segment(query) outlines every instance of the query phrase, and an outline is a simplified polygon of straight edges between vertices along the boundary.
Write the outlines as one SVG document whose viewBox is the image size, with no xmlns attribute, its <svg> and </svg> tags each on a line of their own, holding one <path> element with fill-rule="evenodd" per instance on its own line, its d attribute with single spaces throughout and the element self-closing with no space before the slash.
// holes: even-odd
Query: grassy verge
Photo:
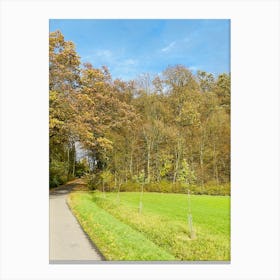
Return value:
<svg viewBox="0 0 280 280">
<path fill-rule="evenodd" d="M 68 203 L 84 229 L 100 250 L 107 260 L 174 260 L 175 257 L 156 245 L 139 232 L 135 230 L 128 225 L 120 221 L 92 202 L 92 195 L 88 193 L 82 193 L 74 192 L 76 193 L 71 193 L 68 199 Z"/>
<path fill-rule="evenodd" d="M 138 214 L 139 197 L 139 193 L 120 193 L 120 202 L 115 193 L 107 193 L 105 198 L 100 192 L 92 193 L 72 193 L 70 196 L 70 204 L 81 223 L 90 236 L 101 250 L 106 247 L 106 252 L 105 257 L 109 254 L 111 259 L 124 260 L 128 259 L 141 260 L 171 260 L 175 258 L 178 260 L 230 260 L 230 197 L 200 196 L 191 196 L 191 205 L 195 238 L 191 240 L 187 220 L 187 209 L 188 203 L 186 195 L 180 194 L 145 193 L 143 197 L 143 209 L 142 214 Z M 121 234 L 119 227 L 128 227 L 130 235 Z M 107 241 L 104 239 L 111 239 L 114 246 L 106 246 Z M 117 254 L 118 249 L 124 253 L 120 256 Z M 162 250 L 158 256 L 157 250 Z M 116 252 L 110 253 L 117 247 Z M 143 240 L 148 243 L 144 245 Z M 162 255 L 162 251 L 167 255 Z M 128 250 L 129 254 L 125 252 Z M 146 250 L 149 252 L 148 256 Z"/>
</svg>

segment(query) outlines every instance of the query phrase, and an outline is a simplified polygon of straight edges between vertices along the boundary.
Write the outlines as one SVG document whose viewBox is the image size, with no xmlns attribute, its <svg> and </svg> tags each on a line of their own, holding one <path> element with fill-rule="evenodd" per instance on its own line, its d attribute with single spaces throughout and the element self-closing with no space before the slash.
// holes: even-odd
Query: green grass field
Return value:
<svg viewBox="0 0 280 280">
<path fill-rule="evenodd" d="M 191 261 L 206 260 L 221 260 L 226 261 L 230 260 L 230 197 L 218 196 L 194 195 L 190 197 L 192 218 L 195 235 L 192 239 L 188 224 L 188 196 L 183 194 L 143 193 L 143 206 L 141 214 L 138 212 L 140 193 L 120 193 L 118 198 L 117 193 L 108 193 L 104 196 L 101 192 L 95 192 L 74 192 L 69 195 L 68 202 L 73 212 L 86 232 L 96 245 L 107 260 L 187 260 Z"/>
</svg>

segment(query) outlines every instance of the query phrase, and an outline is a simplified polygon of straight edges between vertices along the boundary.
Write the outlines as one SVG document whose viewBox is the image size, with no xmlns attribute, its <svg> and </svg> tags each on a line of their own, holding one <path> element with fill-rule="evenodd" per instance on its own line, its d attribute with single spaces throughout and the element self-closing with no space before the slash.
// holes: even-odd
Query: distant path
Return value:
<svg viewBox="0 0 280 280">
<path fill-rule="evenodd" d="M 79 224 L 67 205 L 66 200 L 68 194 L 74 187 L 79 185 L 82 181 L 78 179 L 71 182 L 63 186 L 50 191 L 49 202 L 50 231 L 49 235 L 50 239 L 50 256 L 49 254 L 50 263 L 65 261 L 66 264 L 68 261 L 103 260 L 101 256 L 95 248 L 81 228 Z"/>
</svg>

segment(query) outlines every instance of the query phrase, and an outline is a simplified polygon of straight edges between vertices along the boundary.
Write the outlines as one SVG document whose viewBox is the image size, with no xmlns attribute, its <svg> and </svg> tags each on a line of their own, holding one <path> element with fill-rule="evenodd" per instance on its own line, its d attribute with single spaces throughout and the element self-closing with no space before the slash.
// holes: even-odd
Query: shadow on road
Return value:
<svg viewBox="0 0 280 280">
<path fill-rule="evenodd" d="M 64 195 L 70 192 L 76 187 L 83 185 L 84 185 L 84 183 L 82 179 L 76 179 L 72 181 L 65 184 L 65 185 L 54 188 L 50 190 L 49 191 L 49 197 L 56 196 Z"/>
</svg>

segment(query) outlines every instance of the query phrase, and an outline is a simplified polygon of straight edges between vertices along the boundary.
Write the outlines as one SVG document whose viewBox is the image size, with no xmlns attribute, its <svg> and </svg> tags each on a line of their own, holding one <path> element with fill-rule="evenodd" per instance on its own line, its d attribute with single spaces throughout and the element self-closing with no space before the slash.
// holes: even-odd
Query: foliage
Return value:
<svg viewBox="0 0 280 280">
<path fill-rule="evenodd" d="M 131 81 L 123 81 L 119 79 L 112 79 L 108 68 L 104 66 L 98 69 L 89 63 L 81 64 L 73 42 L 65 41 L 61 31 L 50 32 L 49 58 L 49 113 L 50 173 L 50 185 L 60 184 L 60 178 L 86 175 L 91 188 L 100 188 L 100 184 L 109 189 L 113 189 L 117 183 L 130 190 L 129 184 L 144 182 L 146 189 L 172 189 L 179 193 L 182 184 L 191 185 L 199 185 L 201 189 L 206 189 L 210 181 L 218 187 L 230 183 L 230 75 L 225 73 L 215 76 L 204 71 L 193 73 L 183 65 L 168 66 L 161 74 L 154 77 L 146 73 Z M 82 167 L 79 162 L 76 147 L 78 142 L 89 160 L 89 167 Z M 55 172 L 58 161 L 64 167 L 62 176 L 60 170 Z M 168 183 L 173 183 L 172 188 L 167 187 Z M 220 193 L 218 189 L 212 193 Z"/>
<path fill-rule="evenodd" d="M 113 185 L 113 174 L 108 170 L 103 170 L 105 171 L 101 171 L 99 175 L 102 181 L 102 185 L 103 183 L 105 187 L 109 187 Z"/>
<path fill-rule="evenodd" d="M 92 174 L 88 174 L 85 176 L 87 187 L 88 185 L 89 189 L 94 190 L 98 188 L 102 189 L 101 188 L 101 183 L 102 185 L 101 179 L 98 173 L 94 173 Z"/>
<path fill-rule="evenodd" d="M 76 167 L 75 168 L 75 175 L 80 178 L 81 177 L 89 173 L 90 171 L 89 165 L 87 161 L 85 160 L 87 159 L 83 159 L 75 163 Z"/>
<path fill-rule="evenodd" d="M 172 163 L 172 159 L 173 159 L 172 155 L 169 155 L 163 154 L 161 158 L 160 159 L 160 166 L 159 168 L 160 178 L 167 178 L 168 176 L 172 171 L 172 167 L 173 167 Z"/>
<path fill-rule="evenodd" d="M 67 165 L 63 162 L 55 161 L 53 161 L 50 167 L 50 171 L 49 180 L 50 180 L 49 184 L 51 188 L 56 187 L 67 182 L 70 179 L 68 175 L 68 169 Z"/>
<path fill-rule="evenodd" d="M 186 193 L 186 185 L 185 181 L 179 182 L 179 181 L 174 184 L 173 182 L 166 180 L 162 180 L 159 182 L 144 183 L 144 192 L 151 192 L 174 193 Z M 195 184 L 191 184 L 187 186 L 192 194 L 201 195 L 211 195 L 230 196 L 230 184 L 216 185 L 214 183 L 209 185 L 205 186 Z M 125 192 L 136 192 L 140 190 L 142 185 L 141 183 L 134 181 L 129 181 L 122 184 L 120 191 Z M 96 181 L 91 184 L 95 184 L 95 186 L 99 186 L 98 190 L 101 190 L 101 183 Z M 107 190 L 109 191 L 113 191 L 116 189 L 108 187 Z"/>
<path fill-rule="evenodd" d="M 138 175 L 134 175 L 132 178 L 132 182 L 135 182 L 140 184 L 144 184 L 145 182 L 145 173 L 143 169 L 142 169 L 139 173 Z"/>
<path fill-rule="evenodd" d="M 108 170 L 104 170 L 97 173 L 89 174 L 86 176 L 87 182 L 88 187 L 93 190 L 95 189 L 102 190 L 110 191 L 114 189 L 115 188 L 114 183 L 114 177 L 112 173 Z"/>
<path fill-rule="evenodd" d="M 191 170 L 189 165 L 185 158 L 182 162 L 181 169 L 179 171 L 178 177 L 178 181 L 184 184 L 184 183 L 188 186 L 194 183 L 196 179 L 196 177 L 194 173 L 195 172 Z"/>
</svg>

